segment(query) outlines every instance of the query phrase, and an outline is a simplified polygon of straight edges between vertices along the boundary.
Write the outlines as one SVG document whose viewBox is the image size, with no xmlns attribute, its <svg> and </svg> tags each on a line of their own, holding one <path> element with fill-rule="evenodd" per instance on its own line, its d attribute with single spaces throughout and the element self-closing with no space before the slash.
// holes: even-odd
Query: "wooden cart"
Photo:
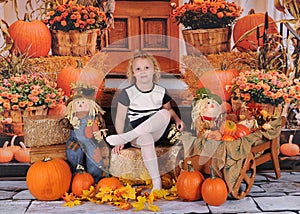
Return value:
<svg viewBox="0 0 300 214">
<path fill-rule="evenodd" d="M 243 162 L 242 167 L 230 193 L 236 199 L 241 199 L 245 197 L 250 191 L 254 183 L 255 178 L 256 174 L 256 167 L 266 162 L 271 160 L 273 162 L 275 174 L 277 179 L 281 176 L 278 156 L 279 154 L 279 146 L 280 132 L 277 138 L 270 140 L 266 141 L 261 144 L 251 147 L 250 151 L 246 157 Z M 203 165 L 199 165 L 199 160 L 200 156 L 196 155 L 189 157 L 185 158 L 184 163 L 184 167 L 188 166 L 187 165 L 187 161 L 191 161 L 193 165 L 195 170 L 198 170 L 206 174 L 210 174 L 210 167 L 212 160 L 210 159 L 207 163 Z M 281 119 L 281 128 L 285 125 L 286 120 L 284 116 Z"/>
</svg>

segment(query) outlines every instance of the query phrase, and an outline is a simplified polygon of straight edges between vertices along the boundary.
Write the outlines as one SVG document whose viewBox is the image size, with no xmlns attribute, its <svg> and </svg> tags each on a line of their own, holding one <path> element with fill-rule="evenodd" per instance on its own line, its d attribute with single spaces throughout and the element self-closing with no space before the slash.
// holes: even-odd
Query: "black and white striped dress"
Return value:
<svg viewBox="0 0 300 214">
<path fill-rule="evenodd" d="M 127 114 L 130 124 L 134 128 L 141 123 L 147 119 L 152 115 L 161 109 L 164 104 L 168 103 L 172 99 L 166 89 L 158 84 L 154 84 L 152 89 L 148 91 L 143 91 L 139 90 L 135 84 L 127 87 L 122 90 L 118 98 L 118 102 L 126 106 L 128 106 L 128 110 Z"/>
</svg>

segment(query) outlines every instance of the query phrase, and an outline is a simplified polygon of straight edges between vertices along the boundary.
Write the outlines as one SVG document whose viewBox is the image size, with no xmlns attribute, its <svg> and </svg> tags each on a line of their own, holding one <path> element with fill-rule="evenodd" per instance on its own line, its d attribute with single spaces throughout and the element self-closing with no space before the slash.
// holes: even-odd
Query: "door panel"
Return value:
<svg viewBox="0 0 300 214">
<path fill-rule="evenodd" d="M 144 50 L 151 53 L 158 59 L 162 72 L 175 73 L 179 73 L 179 29 L 177 25 L 170 20 L 170 14 L 172 9 L 169 1 L 119 1 L 117 0 L 114 15 L 114 29 L 109 29 L 106 40 L 108 44 L 103 49 L 103 51 L 107 52 L 111 62 L 110 67 L 111 72 L 126 72 L 128 60 L 136 50 Z"/>
</svg>

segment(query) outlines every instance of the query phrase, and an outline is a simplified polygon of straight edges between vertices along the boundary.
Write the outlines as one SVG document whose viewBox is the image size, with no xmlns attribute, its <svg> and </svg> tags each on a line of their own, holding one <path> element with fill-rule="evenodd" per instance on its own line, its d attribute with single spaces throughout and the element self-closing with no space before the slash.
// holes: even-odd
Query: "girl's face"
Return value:
<svg viewBox="0 0 300 214">
<path fill-rule="evenodd" d="M 136 79 L 137 83 L 144 83 L 153 82 L 153 77 L 155 72 L 154 70 L 154 66 L 151 60 L 146 58 L 138 58 L 134 60 L 133 65 L 133 74 Z"/>
</svg>

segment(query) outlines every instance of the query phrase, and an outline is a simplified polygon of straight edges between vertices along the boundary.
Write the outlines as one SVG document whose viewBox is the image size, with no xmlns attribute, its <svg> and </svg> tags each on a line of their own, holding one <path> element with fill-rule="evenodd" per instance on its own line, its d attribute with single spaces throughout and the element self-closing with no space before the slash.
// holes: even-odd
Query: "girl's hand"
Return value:
<svg viewBox="0 0 300 214">
<path fill-rule="evenodd" d="M 113 153 L 120 155 L 121 151 L 124 147 L 124 145 L 117 145 L 119 146 L 115 146 L 112 150 Z"/>
<path fill-rule="evenodd" d="M 179 131 L 183 131 L 185 128 L 185 124 L 182 120 L 178 120 L 177 122 L 176 120 L 176 127 Z"/>
</svg>

